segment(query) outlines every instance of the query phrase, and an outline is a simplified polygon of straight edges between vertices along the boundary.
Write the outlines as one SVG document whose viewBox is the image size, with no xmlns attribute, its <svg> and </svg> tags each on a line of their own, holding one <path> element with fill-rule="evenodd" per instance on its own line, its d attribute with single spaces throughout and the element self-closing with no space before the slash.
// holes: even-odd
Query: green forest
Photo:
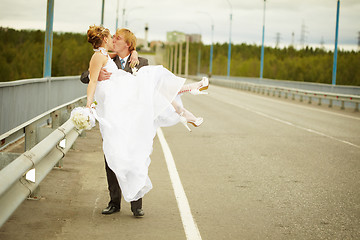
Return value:
<svg viewBox="0 0 360 240">
<path fill-rule="evenodd" d="M 306 47 L 298 51 L 292 47 L 280 49 L 276 48 L 265 47 L 264 52 L 264 60 L 263 77 L 270 79 L 287 80 L 332 84 L 333 57 L 333 52 L 317 48 Z M 230 76 L 255 77 L 259 77 L 260 73 L 260 60 L 261 46 L 253 45 L 242 44 L 238 45 L 232 45 L 231 50 L 231 57 Z M 345 85 L 360 86 L 360 51 L 338 51 L 337 62 L 337 72 L 336 85 Z M 228 43 L 222 44 L 216 43 L 213 49 L 213 75 L 227 75 Z M 197 59 L 199 47 L 201 50 L 201 62 L 200 73 L 209 73 L 210 45 L 192 44 L 190 47 L 190 59 Z M 194 75 L 197 71 L 197 65 L 189 65 L 189 71 Z"/>
<path fill-rule="evenodd" d="M 326 83 L 331 84 L 332 78 L 333 52 L 309 47 L 299 50 L 290 47 L 281 49 L 265 47 L 263 77 L 271 79 L 290 80 L 307 82 Z M 0 27 L 0 64 L 1 82 L 33 78 L 41 78 L 43 74 L 44 44 L 45 32 L 38 30 L 17 30 Z M 93 52 L 85 34 L 71 33 L 55 33 L 53 35 L 52 76 L 67 76 L 80 75 L 88 66 L 89 61 Z M 261 46 L 244 44 L 232 45 L 231 76 L 254 77 L 259 77 L 260 67 L 260 56 Z M 347 85 L 360 86 L 360 51 L 339 51 L 337 66 L 337 85 Z M 210 45 L 194 43 L 190 45 L 190 58 L 193 62 L 189 66 L 189 74 L 193 75 L 197 74 L 197 67 L 199 48 L 201 53 L 200 73 L 209 73 Z M 214 45 L 213 58 L 213 75 L 227 75 L 227 59 L 228 43 L 218 43 Z"/>
</svg>

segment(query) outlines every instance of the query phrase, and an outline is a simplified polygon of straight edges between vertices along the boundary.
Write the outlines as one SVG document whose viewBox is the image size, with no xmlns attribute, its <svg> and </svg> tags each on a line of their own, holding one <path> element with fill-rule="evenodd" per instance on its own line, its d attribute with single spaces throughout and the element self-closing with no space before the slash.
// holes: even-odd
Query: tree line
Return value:
<svg viewBox="0 0 360 240">
<path fill-rule="evenodd" d="M 1 72 L 0 82 L 34 78 L 42 78 L 43 74 L 44 52 L 44 46 L 45 32 L 38 30 L 16 30 L 8 28 L 0 28 L 0 74 Z M 55 33 L 53 35 L 52 71 L 52 76 L 68 76 L 79 75 L 88 68 L 89 61 L 93 52 L 90 44 L 88 43 L 85 35 L 76 33 Z"/>
<path fill-rule="evenodd" d="M 286 48 L 277 48 L 265 47 L 263 77 L 271 79 L 288 80 L 332 84 L 333 52 L 322 49 L 309 47 L 298 50 L 290 46 Z M 0 81 L 9 81 L 32 78 L 41 78 L 43 74 L 44 48 L 45 32 L 38 30 L 17 30 L 6 28 L 0 28 L 0 70 L 1 76 Z M 88 64 L 93 52 L 85 34 L 73 33 L 55 33 L 53 35 L 52 76 L 69 76 L 78 75 L 88 68 Z M 261 46 L 245 44 L 232 45 L 231 60 L 231 76 L 254 77 L 259 77 L 260 69 L 260 56 Z M 337 66 L 337 85 L 347 85 L 360 86 L 360 51 L 339 51 Z M 200 73 L 209 73 L 210 45 L 204 45 L 200 43 L 191 43 L 190 48 L 190 55 L 189 74 L 194 75 L 198 72 L 198 56 L 200 48 Z M 228 44 L 215 43 L 213 50 L 213 75 L 227 75 L 227 64 Z M 184 44 L 183 54 L 185 51 Z"/>
<path fill-rule="evenodd" d="M 265 47 L 264 52 L 263 78 L 297 81 L 332 84 L 333 58 L 333 52 L 318 48 L 307 47 L 298 50 L 291 46 L 286 48 L 277 48 Z M 261 46 L 244 44 L 232 45 L 231 52 L 230 76 L 255 77 L 259 77 L 260 73 L 260 60 Z M 337 64 L 336 85 L 347 85 L 360 86 L 360 51 L 338 51 Z M 221 44 L 215 43 L 213 49 L 213 75 L 227 75 L 228 53 L 228 43 Z M 210 51 L 210 45 L 192 44 L 190 47 L 190 59 L 197 59 L 199 47 L 201 50 L 201 62 L 200 73 L 209 73 Z M 197 73 L 197 65 L 189 65 L 189 71 L 193 74 Z"/>
</svg>

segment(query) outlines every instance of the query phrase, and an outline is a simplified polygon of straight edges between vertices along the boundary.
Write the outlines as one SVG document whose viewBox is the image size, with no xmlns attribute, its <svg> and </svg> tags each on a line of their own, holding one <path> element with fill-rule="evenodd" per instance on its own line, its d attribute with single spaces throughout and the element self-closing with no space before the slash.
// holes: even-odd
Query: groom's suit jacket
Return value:
<svg viewBox="0 0 360 240">
<path fill-rule="evenodd" d="M 89 72 L 88 70 L 84 72 L 81 75 L 80 79 L 82 83 L 88 84 L 90 80 L 88 76 L 89 76 Z M 135 67 L 138 69 L 142 68 L 141 67 L 149 65 L 148 62 L 149 61 L 145 58 L 139 57 L 139 64 Z M 130 64 L 129 62 L 131 54 L 130 54 L 125 65 L 124 71 L 131 73 L 132 73 L 132 69 L 130 68 Z M 119 56 L 115 56 L 113 59 L 118 68 L 121 69 L 121 65 Z"/>
</svg>

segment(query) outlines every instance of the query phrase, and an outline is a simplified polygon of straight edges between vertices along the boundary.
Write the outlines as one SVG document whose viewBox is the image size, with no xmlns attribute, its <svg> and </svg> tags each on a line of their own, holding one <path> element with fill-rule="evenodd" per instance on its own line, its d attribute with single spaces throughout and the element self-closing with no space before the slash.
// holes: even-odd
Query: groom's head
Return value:
<svg viewBox="0 0 360 240">
<path fill-rule="evenodd" d="M 113 38 L 114 47 L 114 51 L 121 57 L 125 57 L 132 51 L 136 49 L 136 39 L 135 35 L 129 30 L 127 29 L 122 28 L 124 29 L 117 29 L 115 36 Z"/>
</svg>

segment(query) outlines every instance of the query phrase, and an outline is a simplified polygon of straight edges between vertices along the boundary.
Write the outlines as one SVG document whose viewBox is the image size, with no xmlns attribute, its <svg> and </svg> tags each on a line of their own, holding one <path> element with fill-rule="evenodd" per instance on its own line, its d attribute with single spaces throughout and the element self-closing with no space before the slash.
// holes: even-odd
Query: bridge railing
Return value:
<svg viewBox="0 0 360 240">
<path fill-rule="evenodd" d="M 0 228 L 22 202 L 29 197 L 37 198 L 36 190 L 38 189 L 40 183 L 55 166 L 62 167 L 62 159 L 82 132 L 75 129 L 73 124 L 69 118 L 72 109 L 78 106 L 84 106 L 86 102 L 86 97 L 82 97 L 57 107 L 36 117 L 8 132 L 0 136 L 0 140 L 4 141 L 20 131 L 25 132 L 25 153 L 16 153 L 2 152 L 0 155 L 0 212 Z M 26 173 L 35 168 L 35 181 L 33 182 L 26 179 Z"/>
<path fill-rule="evenodd" d="M 345 107 L 352 107 L 355 111 L 359 111 L 360 96 L 341 93 L 337 93 L 320 91 L 314 91 L 296 88 L 285 87 L 281 86 L 254 83 L 234 80 L 235 79 L 229 79 L 211 78 L 210 80 L 211 84 L 253 92 L 271 96 L 283 97 L 287 99 L 290 98 L 293 100 L 297 99 L 301 102 L 305 102 L 311 103 L 315 101 L 320 105 L 324 104 L 328 104 L 329 107 L 333 107 L 335 102 L 340 104 L 341 109 L 345 109 Z M 191 76 L 192 79 L 200 80 L 200 77 Z"/>
<path fill-rule="evenodd" d="M 1 104 L 0 113 L 0 135 L 1 135 L 39 115 L 50 110 L 51 109 L 80 97 L 86 94 L 87 85 L 80 82 L 79 76 L 67 76 L 65 77 L 56 77 L 32 79 L 28 79 L 9 82 L 0 82 L 0 100 Z M 4 146 L 0 145 L 0 149 Z"/>
</svg>

